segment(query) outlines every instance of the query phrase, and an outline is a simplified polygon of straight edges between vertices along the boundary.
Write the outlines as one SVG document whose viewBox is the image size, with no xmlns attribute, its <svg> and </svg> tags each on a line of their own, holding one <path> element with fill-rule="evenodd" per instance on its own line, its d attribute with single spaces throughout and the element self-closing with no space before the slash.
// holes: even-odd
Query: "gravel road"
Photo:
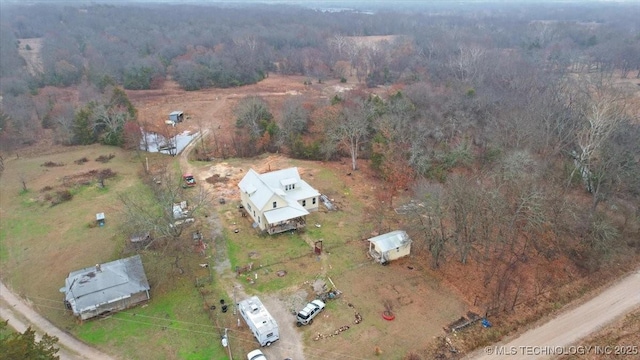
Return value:
<svg viewBox="0 0 640 360">
<path fill-rule="evenodd" d="M 44 333 L 58 337 L 60 348 L 59 354 L 61 360 L 91 359 L 92 360 L 112 360 L 114 358 L 101 352 L 96 349 L 91 347 L 58 328 L 40 315 L 23 300 L 14 294 L 0 281 L 0 316 L 2 319 L 9 320 L 9 326 L 20 332 L 24 332 L 30 325 L 40 337 Z"/>
<path fill-rule="evenodd" d="M 573 351 L 569 346 L 580 346 L 580 340 L 640 306 L 640 268 L 620 280 L 593 298 L 574 308 L 558 315 L 551 320 L 540 326 L 532 329 L 509 341 L 490 346 L 468 356 L 464 359 L 484 360 L 497 359 L 509 359 L 530 360 L 553 359 L 559 357 L 552 353 Z M 502 351 L 504 354 L 495 354 Z"/>
</svg>

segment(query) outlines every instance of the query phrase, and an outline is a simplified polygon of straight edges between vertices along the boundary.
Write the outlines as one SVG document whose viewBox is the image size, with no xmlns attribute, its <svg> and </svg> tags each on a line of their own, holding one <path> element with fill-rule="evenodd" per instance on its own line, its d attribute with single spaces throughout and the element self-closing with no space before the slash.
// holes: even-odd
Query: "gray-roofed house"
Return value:
<svg viewBox="0 0 640 360">
<path fill-rule="evenodd" d="M 305 181 L 301 179 L 297 168 L 295 167 L 259 174 L 251 168 L 239 183 L 242 205 L 244 209 L 254 221 L 254 225 L 267 233 L 272 234 L 305 227 L 306 223 L 305 217 L 311 212 L 318 210 L 320 193 Z"/>
<path fill-rule="evenodd" d="M 59 290 L 65 294 L 64 306 L 73 311 L 74 315 L 83 320 L 107 313 L 122 310 L 150 299 L 149 293 L 150 289 L 140 256 L 135 256 L 89 267 L 71 272 L 65 282 L 65 286 Z"/>
<path fill-rule="evenodd" d="M 402 230 L 397 230 L 368 239 L 370 243 L 369 252 L 372 257 L 379 263 L 384 264 L 390 261 L 406 256 L 410 255 L 411 245 L 412 241 L 406 232 Z"/>
</svg>

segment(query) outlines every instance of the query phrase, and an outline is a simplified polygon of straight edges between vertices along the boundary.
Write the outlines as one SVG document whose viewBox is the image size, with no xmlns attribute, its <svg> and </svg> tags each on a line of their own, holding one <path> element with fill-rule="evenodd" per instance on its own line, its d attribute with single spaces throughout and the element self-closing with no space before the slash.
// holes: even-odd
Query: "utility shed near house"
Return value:
<svg viewBox="0 0 640 360">
<path fill-rule="evenodd" d="M 140 256 L 135 256 L 89 267 L 71 272 L 65 282 L 65 286 L 59 290 L 66 295 L 64 301 L 66 308 L 72 310 L 74 315 L 83 320 L 107 313 L 123 310 L 150 299 L 149 286 Z"/>
<path fill-rule="evenodd" d="M 410 254 L 411 245 L 412 241 L 404 230 L 397 230 L 368 239 L 370 243 L 369 252 L 372 257 L 378 262 L 383 264 L 396 259 L 407 256 Z"/>
</svg>

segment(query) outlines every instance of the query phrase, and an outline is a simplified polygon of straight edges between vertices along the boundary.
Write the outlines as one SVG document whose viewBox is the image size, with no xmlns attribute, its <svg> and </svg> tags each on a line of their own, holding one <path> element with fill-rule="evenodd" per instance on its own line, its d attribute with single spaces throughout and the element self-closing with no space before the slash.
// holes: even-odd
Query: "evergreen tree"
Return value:
<svg viewBox="0 0 640 360">
<path fill-rule="evenodd" d="M 55 360 L 59 359 L 58 353 L 59 349 L 54 346 L 58 341 L 57 337 L 44 334 L 39 342 L 35 340 L 35 331 L 30 327 L 23 333 L 13 332 L 8 329 L 8 320 L 0 323 L 0 360 L 19 359 L 42 360 Z"/>
</svg>

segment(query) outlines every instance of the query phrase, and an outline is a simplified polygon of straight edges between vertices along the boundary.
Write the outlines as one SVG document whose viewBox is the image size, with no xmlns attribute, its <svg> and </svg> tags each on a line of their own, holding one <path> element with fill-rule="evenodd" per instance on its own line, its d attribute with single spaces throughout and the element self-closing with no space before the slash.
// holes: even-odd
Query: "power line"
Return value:
<svg viewBox="0 0 640 360">
<path fill-rule="evenodd" d="M 219 330 L 224 330 L 225 328 L 212 325 L 202 324 L 153 316 L 134 313 L 120 312 L 107 317 L 110 319 L 162 328 L 162 330 L 169 330 L 180 331 L 204 335 L 213 335 L 220 336 L 219 332 L 197 330 L 180 327 L 172 326 L 168 324 L 160 324 L 149 322 L 127 319 L 126 316 L 147 318 L 162 321 L 209 328 Z M 327 350 L 310 346 L 304 346 L 305 356 L 318 359 L 326 358 L 326 355 L 331 355 L 337 358 L 359 360 L 368 360 L 364 358 Z M 228 329 L 228 333 L 236 333 L 237 335 L 228 335 L 227 337 L 235 341 L 254 344 L 254 340 L 247 340 L 239 335 L 253 336 L 252 332 L 233 329 Z M 34 303 L 35 306 L 52 309 L 60 311 L 69 311 L 65 308 L 56 307 Z M 30 298 L 53 302 L 58 302 L 61 300 L 54 300 L 32 296 Z M 297 344 L 291 341 L 280 339 L 279 342 L 292 345 Z"/>
</svg>

